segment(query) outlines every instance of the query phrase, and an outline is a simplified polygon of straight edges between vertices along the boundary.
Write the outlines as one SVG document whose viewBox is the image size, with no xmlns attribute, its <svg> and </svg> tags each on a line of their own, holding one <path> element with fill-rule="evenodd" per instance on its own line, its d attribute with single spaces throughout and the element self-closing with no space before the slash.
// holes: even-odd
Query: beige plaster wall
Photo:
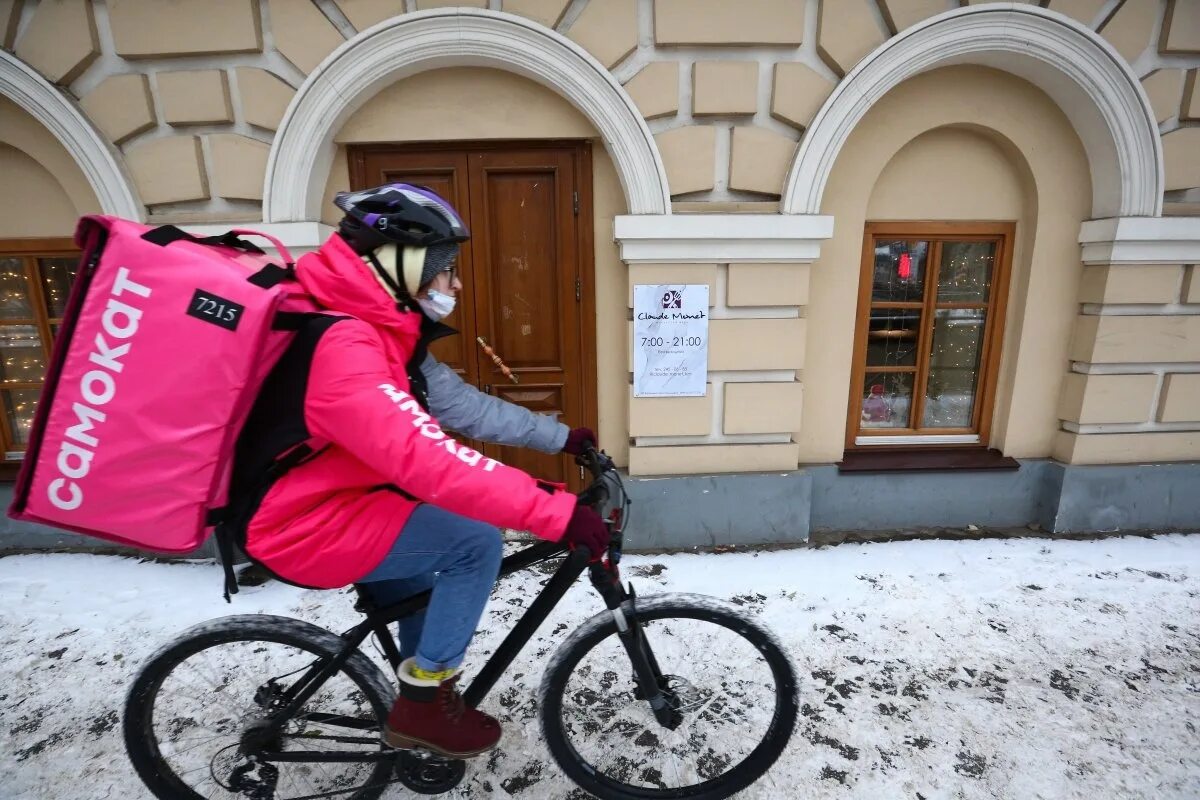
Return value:
<svg viewBox="0 0 1200 800">
<path fill-rule="evenodd" d="M 455 68 L 422 73 L 386 87 L 353 114 L 334 138 L 339 147 L 327 182 L 323 221 L 335 225 L 340 216 L 331 201 L 335 192 L 350 188 L 345 144 L 357 142 L 404 142 L 497 139 L 593 139 L 593 188 L 599 430 L 600 444 L 623 466 L 628 460 L 628 384 L 625 348 L 627 318 L 625 269 L 613 236 L 613 218 L 627 210 L 617 173 L 594 128 L 583 115 L 554 91 L 510 73 L 480 68 Z"/>
<path fill-rule="evenodd" d="M 9 195 L 10 187 L 20 180 L 33 181 L 28 196 L 19 199 L 11 219 L 7 217 L 0 221 L 5 236 L 18 237 L 47 236 L 68 236 L 73 233 L 75 218 L 83 214 L 100 213 L 101 207 L 84 174 L 68 152 L 49 131 L 27 112 L 5 97 L 0 97 L 0 145 L 6 145 L 27 157 L 42 169 L 40 174 L 17 165 L 19 160 L 10 155 L 4 163 L 13 165 L 18 172 L 10 173 L 8 169 L 0 169 L 0 184 Z M 59 213 L 54 222 L 38 221 L 33 208 L 60 209 L 64 196 L 72 208 L 70 220 L 64 220 Z"/>
<path fill-rule="evenodd" d="M 996 70 L 963 66 L 938 70 L 907 81 L 879 101 L 847 141 L 832 172 L 821 211 L 838 219 L 834 238 L 823 246 L 820 261 L 812 266 L 808 318 L 811 335 L 805 364 L 803 426 L 798 437 L 802 463 L 821 463 L 839 459 L 843 449 L 863 232 L 867 219 L 1018 219 L 1018 230 L 991 444 L 1016 457 L 1050 456 L 1058 427 L 1057 402 L 1064 374 L 1081 270 L 1077 233 L 1090 208 L 1090 178 L 1085 153 L 1067 119 L 1045 95 L 1028 83 Z"/>
<path fill-rule="evenodd" d="M 72 201 L 50 172 L 24 152 L 5 144 L 0 144 L 0 174 L 3 178 L 4 189 L 0 193 L 0 239 L 69 236 L 73 231 L 77 215 Z"/>
<path fill-rule="evenodd" d="M 134 160 L 139 144 L 166 131 L 142 131 L 172 122 L 160 86 L 154 103 L 147 96 L 168 74 L 182 69 L 238 75 L 228 86 L 235 117 L 221 110 L 209 132 L 248 135 L 247 122 L 264 142 L 280 120 L 284 103 L 309 72 L 347 36 L 389 17 L 420 9 L 457 5 L 498 8 L 549 25 L 596 56 L 630 92 L 658 140 L 677 202 L 719 210 L 734 204 L 770 200 L 779 194 L 790 160 L 790 152 L 837 81 L 866 55 L 907 25 L 967 2 L 936 0 L 822 0 L 808 20 L 801 0 L 474 0 L 420 0 L 170 0 L 110 0 L 107 14 L 94 14 L 87 2 L 11 2 L 0 2 L 2 43 L 44 76 L 84 102 L 84 111 Z M 1200 179 L 1194 155 L 1200 126 L 1198 92 L 1179 92 L 1179 81 L 1200 68 L 1200 3 L 1195 0 L 1050 0 L 1049 7 L 1094 28 L 1132 62 L 1151 94 L 1164 145 L 1168 214 L 1196 214 L 1195 192 Z M 160 217 L 214 221 L 253 214 L 255 198 L 238 197 L 236 214 L 220 194 L 196 191 L 208 177 L 195 157 L 178 170 L 160 169 L 161 176 L 134 175 L 143 196 L 158 199 L 151 212 Z M 759 80 L 723 86 L 692 76 L 695 62 L 730 63 L 772 79 L 772 92 L 759 92 Z M 652 12 L 652 35 L 639 43 L 639 13 Z M 497 110 L 518 118 L 523 108 L 515 105 Z M 340 9 L 350 27 L 329 21 Z M 708 113 L 693 117 L 693 99 Z"/>
</svg>

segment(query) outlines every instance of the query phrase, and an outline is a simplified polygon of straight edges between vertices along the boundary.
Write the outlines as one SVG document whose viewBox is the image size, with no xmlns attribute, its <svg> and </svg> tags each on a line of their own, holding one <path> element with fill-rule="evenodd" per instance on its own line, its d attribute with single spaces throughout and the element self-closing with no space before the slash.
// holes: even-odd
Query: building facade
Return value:
<svg viewBox="0 0 1200 800">
<path fill-rule="evenodd" d="M 0 1 L 0 266 L 0 339 L 5 347 L 3 436 L 10 478 L 20 455 L 71 272 L 71 231 L 79 214 L 107 213 L 213 233 L 235 224 L 271 232 L 297 253 L 315 247 L 334 230 L 333 193 L 398 179 L 428 184 L 455 201 L 475 235 L 461 257 L 467 289 L 452 322 L 465 333 L 438 352 L 479 388 L 598 431 L 602 444 L 627 471 L 635 499 L 634 544 L 645 547 L 801 541 L 813 530 L 1032 525 L 1059 532 L 1200 527 L 1200 3 L 1196 0 L 1061 0 L 981 3 L 951 0 L 208 0 Z M 710 296 L 707 393 L 702 397 L 636 397 L 633 388 L 633 285 L 707 284 Z M 569 461 L 500 450 L 497 455 L 550 478 L 578 481 Z M 474 342 L 487 341 L 522 378 L 508 384 Z M 47 533 L 11 526 L 8 542 L 51 541 Z"/>
</svg>

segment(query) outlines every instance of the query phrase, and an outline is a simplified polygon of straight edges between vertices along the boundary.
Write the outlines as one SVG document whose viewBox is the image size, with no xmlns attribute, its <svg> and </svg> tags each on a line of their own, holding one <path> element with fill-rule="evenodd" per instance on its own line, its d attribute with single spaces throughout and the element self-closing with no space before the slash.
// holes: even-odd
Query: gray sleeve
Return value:
<svg viewBox="0 0 1200 800">
<path fill-rule="evenodd" d="M 420 368 L 427 381 L 429 410 L 442 426 L 465 436 L 491 443 L 526 447 L 548 453 L 560 453 L 570 428 L 548 416 L 534 413 L 520 406 L 480 391 L 461 380 L 454 370 L 428 355 Z"/>
</svg>

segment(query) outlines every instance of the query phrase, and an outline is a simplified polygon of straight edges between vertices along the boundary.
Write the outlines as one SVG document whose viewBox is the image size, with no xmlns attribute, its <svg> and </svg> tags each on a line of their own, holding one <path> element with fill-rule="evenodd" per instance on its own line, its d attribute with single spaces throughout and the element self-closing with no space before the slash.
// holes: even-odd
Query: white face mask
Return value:
<svg viewBox="0 0 1200 800">
<path fill-rule="evenodd" d="M 433 321 L 439 321 L 450 315 L 454 311 L 456 304 L 456 297 L 431 289 L 425 297 L 417 298 L 417 302 L 425 314 Z"/>
</svg>

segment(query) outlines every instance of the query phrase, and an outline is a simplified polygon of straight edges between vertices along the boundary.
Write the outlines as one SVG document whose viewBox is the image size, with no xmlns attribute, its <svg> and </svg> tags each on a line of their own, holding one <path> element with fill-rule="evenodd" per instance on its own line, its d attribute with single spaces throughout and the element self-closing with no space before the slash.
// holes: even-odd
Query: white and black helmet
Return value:
<svg viewBox="0 0 1200 800">
<path fill-rule="evenodd" d="M 424 187 L 401 182 L 359 191 L 337 193 L 334 203 L 346 213 L 339 226 L 339 233 L 357 253 L 367 254 L 387 244 L 427 248 L 440 244 L 455 244 L 468 240 L 471 236 L 462 220 L 448 201 Z"/>
</svg>

